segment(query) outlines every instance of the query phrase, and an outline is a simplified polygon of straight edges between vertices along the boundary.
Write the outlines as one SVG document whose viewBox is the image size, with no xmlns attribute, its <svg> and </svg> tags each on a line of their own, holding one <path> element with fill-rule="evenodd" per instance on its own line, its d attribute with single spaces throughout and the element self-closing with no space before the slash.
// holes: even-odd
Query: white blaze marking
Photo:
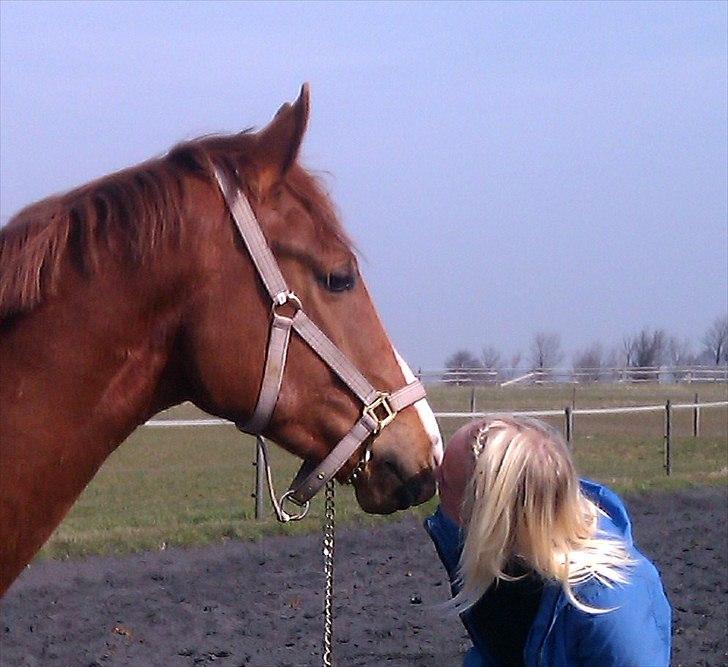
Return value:
<svg viewBox="0 0 728 667">
<path fill-rule="evenodd" d="M 414 406 L 422 423 L 424 429 L 430 439 L 432 445 L 435 464 L 439 466 L 441 464 L 443 456 L 443 447 L 441 434 L 434 414 L 427 400 L 423 398 L 414 403 Z M 406 382 L 411 383 L 417 379 L 408 365 L 400 355 L 397 350 L 393 347 L 394 354 L 404 376 Z"/>
</svg>

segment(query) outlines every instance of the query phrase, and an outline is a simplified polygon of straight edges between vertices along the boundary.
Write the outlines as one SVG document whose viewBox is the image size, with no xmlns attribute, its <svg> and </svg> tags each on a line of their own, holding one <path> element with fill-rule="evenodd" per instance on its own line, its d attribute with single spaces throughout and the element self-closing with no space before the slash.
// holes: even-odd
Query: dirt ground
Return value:
<svg viewBox="0 0 728 667">
<path fill-rule="evenodd" d="M 208 548 L 175 549 L 123 557 L 94 557 L 76 561 L 43 561 L 28 568 L 3 599 L 0 621 L 0 664 L 4 667 L 39 666 L 184 666 L 214 663 L 227 666 L 247 665 L 265 667 L 321 664 L 322 573 L 319 536 L 272 538 L 256 543 L 231 542 Z M 335 653 L 337 665 L 419 665 L 436 667 L 458 665 L 468 642 L 458 620 L 446 615 L 437 605 L 447 598 L 449 588 L 431 545 L 419 522 L 409 515 L 400 522 L 377 527 L 339 529 L 336 548 Z M 673 665 L 728 665 L 726 626 L 728 615 L 728 487 L 630 497 L 627 501 L 634 520 L 637 544 L 660 568 L 673 609 Z"/>
</svg>

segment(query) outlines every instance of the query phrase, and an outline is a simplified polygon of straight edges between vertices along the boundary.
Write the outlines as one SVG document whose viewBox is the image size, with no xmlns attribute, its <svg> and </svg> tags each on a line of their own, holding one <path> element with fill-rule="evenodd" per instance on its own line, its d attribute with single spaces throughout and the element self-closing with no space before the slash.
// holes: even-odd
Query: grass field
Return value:
<svg viewBox="0 0 728 667">
<path fill-rule="evenodd" d="M 140 428 L 110 457 L 41 553 L 46 556 L 57 557 L 163 548 L 167 545 L 202 543 L 229 538 L 254 538 L 267 534 L 319 530 L 322 500 L 315 499 L 308 520 L 283 526 L 270 517 L 262 521 L 254 521 L 254 439 L 240 434 L 233 426 L 186 428 Z M 696 484 L 726 484 L 728 480 L 728 409 L 723 407 L 702 410 L 700 438 L 692 438 L 691 411 L 676 412 L 673 421 L 673 475 L 666 478 L 663 466 L 663 413 L 644 413 L 576 417 L 573 446 L 579 470 L 585 476 L 604 482 L 621 492 L 670 488 Z M 697 390 L 701 401 L 728 400 L 728 388 L 724 385 L 588 385 L 576 387 L 559 385 L 548 387 L 477 387 L 474 408 L 479 411 L 508 411 L 563 408 L 573 402 L 577 408 L 664 403 L 668 397 L 676 403 L 692 401 Z M 436 411 L 468 411 L 471 398 L 471 388 L 437 385 L 429 389 L 431 404 Z M 358 507 L 348 486 L 337 488 L 337 520 L 378 523 L 389 519 L 365 515 Z M 283 490 L 297 470 L 298 461 L 274 447 L 273 464 L 277 486 Z M 164 413 L 158 418 L 189 418 L 203 415 L 194 407 L 185 404 Z M 445 441 L 465 421 L 445 418 L 440 423 Z M 435 500 L 413 511 L 421 515 L 430 510 Z M 563 417 L 551 422 L 561 427 Z"/>
</svg>

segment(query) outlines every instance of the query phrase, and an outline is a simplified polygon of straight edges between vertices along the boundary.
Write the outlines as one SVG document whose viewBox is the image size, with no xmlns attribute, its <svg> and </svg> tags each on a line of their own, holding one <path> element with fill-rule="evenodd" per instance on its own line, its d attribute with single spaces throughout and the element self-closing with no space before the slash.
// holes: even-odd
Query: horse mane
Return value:
<svg viewBox="0 0 728 667">
<path fill-rule="evenodd" d="M 251 159 L 252 133 L 246 131 L 238 134 L 206 136 L 179 144 L 162 157 L 111 174 L 62 194 L 52 196 L 30 205 L 19 212 L 0 230 L 0 320 L 31 310 L 55 293 L 63 260 L 68 257 L 80 272 L 89 276 L 99 269 L 99 248 L 113 249 L 116 257 L 133 265 L 144 264 L 162 248 L 181 241 L 187 221 L 184 212 L 184 177 L 194 175 L 214 183 L 211 167 L 213 163 L 237 179 Z M 318 226 L 321 237 L 333 234 L 336 240 L 351 248 L 351 243 L 342 228 L 327 193 L 317 178 L 299 164 L 295 162 L 286 173 L 285 181 L 292 192 L 307 209 Z"/>
</svg>

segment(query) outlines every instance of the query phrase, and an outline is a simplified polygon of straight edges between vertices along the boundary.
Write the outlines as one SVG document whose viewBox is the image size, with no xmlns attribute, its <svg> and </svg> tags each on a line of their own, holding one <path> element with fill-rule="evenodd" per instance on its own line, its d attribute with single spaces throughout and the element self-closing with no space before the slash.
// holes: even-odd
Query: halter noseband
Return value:
<svg viewBox="0 0 728 667">
<path fill-rule="evenodd" d="M 426 396 L 423 384 L 416 380 L 391 393 L 376 390 L 348 358 L 305 313 L 300 300 L 288 287 L 245 195 L 222 170 L 214 166 L 214 173 L 223 196 L 259 275 L 271 299 L 271 326 L 262 384 L 254 413 L 249 421 L 236 426 L 242 431 L 256 435 L 260 434 L 269 423 L 279 395 L 292 328 L 345 384 L 364 405 L 362 415 L 350 430 L 318 465 L 305 461 L 281 501 L 288 500 L 305 508 L 310 500 L 345 464 L 356 451 L 368 438 L 378 435 L 396 416 L 398 412 Z M 353 481 L 364 468 L 371 455 L 372 440 L 364 451 L 348 481 Z M 282 306 L 292 307 L 295 312 L 290 316 L 282 313 Z M 300 517 L 288 515 L 291 520 Z"/>
</svg>

